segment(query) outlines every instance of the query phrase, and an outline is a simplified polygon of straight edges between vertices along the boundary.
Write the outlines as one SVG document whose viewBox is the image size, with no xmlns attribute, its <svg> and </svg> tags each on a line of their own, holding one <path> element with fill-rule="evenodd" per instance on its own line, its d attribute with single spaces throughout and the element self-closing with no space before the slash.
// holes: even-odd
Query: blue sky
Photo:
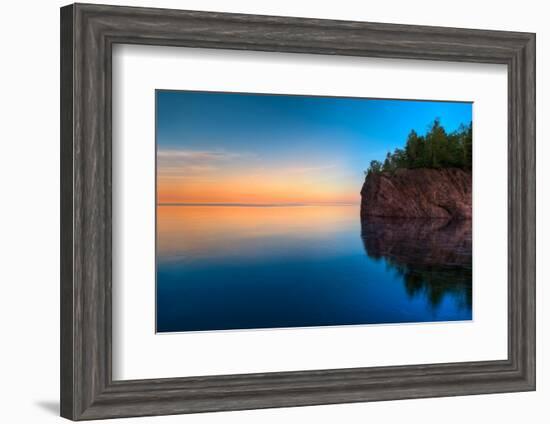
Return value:
<svg viewBox="0 0 550 424">
<path fill-rule="evenodd" d="M 186 191 L 186 186 L 200 190 L 200 183 L 211 183 L 221 176 L 227 176 L 240 185 L 250 183 L 250 189 L 245 188 L 234 194 L 236 203 L 258 197 L 255 179 L 265 175 L 272 179 L 286 180 L 294 172 L 300 172 L 299 182 L 304 184 L 303 190 L 316 191 L 316 185 L 331 187 L 330 193 L 318 193 L 319 202 L 343 201 L 359 191 L 364 178 L 363 173 L 372 159 L 383 160 L 387 152 L 403 146 L 412 128 L 422 135 L 437 117 L 448 132 L 472 121 L 472 107 L 470 103 L 274 95 L 173 91 L 157 91 L 157 139 L 159 184 L 171 182 L 170 199 L 184 202 L 197 200 L 196 194 Z M 277 202 L 283 188 L 272 181 L 277 193 L 273 200 Z M 305 195 L 304 201 L 317 197 Z M 269 192 L 270 187 L 263 187 L 264 193 Z M 211 201 L 220 200 L 214 194 Z"/>
</svg>

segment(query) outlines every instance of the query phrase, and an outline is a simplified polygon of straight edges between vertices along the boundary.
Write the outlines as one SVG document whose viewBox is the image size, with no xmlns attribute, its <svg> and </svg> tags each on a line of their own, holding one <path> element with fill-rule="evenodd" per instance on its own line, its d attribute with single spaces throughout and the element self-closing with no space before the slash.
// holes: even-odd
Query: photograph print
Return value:
<svg viewBox="0 0 550 424">
<path fill-rule="evenodd" d="M 156 333 L 464 321 L 472 320 L 472 102 L 337 97 L 269 94 L 156 90 Z"/>
</svg>

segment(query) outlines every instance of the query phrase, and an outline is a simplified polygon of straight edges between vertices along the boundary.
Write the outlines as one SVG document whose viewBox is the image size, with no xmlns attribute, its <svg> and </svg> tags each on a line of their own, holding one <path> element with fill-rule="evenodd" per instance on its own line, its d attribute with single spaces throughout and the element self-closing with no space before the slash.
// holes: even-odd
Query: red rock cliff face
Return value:
<svg viewBox="0 0 550 424">
<path fill-rule="evenodd" d="M 361 217 L 375 216 L 409 218 L 436 218 L 459 219 L 472 219 L 472 174 L 461 169 L 454 168 L 438 169 L 422 169 L 399 169 L 394 172 L 370 173 L 366 178 L 361 191 L 362 200 L 361 205 Z"/>
</svg>

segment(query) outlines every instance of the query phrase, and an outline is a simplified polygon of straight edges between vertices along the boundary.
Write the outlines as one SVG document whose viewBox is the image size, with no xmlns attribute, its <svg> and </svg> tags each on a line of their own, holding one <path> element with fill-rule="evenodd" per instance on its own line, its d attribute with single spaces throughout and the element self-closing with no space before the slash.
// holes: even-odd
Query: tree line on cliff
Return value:
<svg viewBox="0 0 550 424">
<path fill-rule="evenodd" d="M 418 168 L 446 168 L 453 167 L 471 170 L 472 164 L 472 122 L 467 125 L 462 124 L 455 132 L 447 133 L 440 123 L 439 119 L 435 119 L 425 135 L 418 135 L 413 129 L 409 134 L 404 149 L 396 148 L 393 153 L 388 152 L 384 162 L 372 160 L 366 173 L 378 173 L 387 171 L 392 172 L 399 168 L 413 169 Z"/>
</svg>

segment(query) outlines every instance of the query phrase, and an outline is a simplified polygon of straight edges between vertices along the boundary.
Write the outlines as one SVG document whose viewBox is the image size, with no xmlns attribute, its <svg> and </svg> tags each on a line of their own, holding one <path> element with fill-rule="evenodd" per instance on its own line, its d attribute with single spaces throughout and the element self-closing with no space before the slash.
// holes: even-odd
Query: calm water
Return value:
<svg viewBox="0 0 550 424">
<path fill-rule="evenodd" d="M 390 323 L 465 320 L 472 319 L 471 246 L 471 223 L 467 221 L 371 219 L 367 221 L 360 221 L 358 205 L 346 206 L 247 207 L 235 206 L 159 206 L 157 210 L 158 228 L 157 259 L 157 328 L 158 332 Z"/>
</svg>

